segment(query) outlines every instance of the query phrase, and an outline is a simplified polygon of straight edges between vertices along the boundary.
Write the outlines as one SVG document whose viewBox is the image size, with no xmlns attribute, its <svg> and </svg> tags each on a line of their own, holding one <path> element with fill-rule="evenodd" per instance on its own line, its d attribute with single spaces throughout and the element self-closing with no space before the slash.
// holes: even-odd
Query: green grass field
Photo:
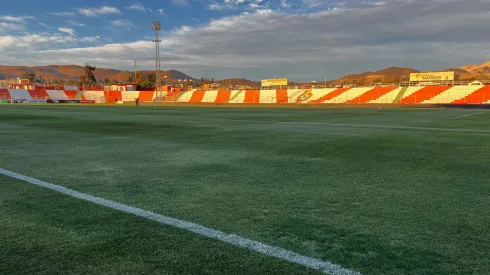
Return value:
<svg viewBox="0 0 490 275">
<path fill-rule="evenodd" d="M 481 111 L 457 109 L 395 109 L 378 112 L 374 109 L 320 109 L 204 108 L 96 106 L 0 106 L 0 167 L 12 171 L 89 194 L 199 224 L 334 263 L 365 274 L 490 274 L 490 110 L 476 115 L 455 118 Z M 0 175 L 0 274 L 321 274 L 317 271 L 128 214 L 93 204 L 5 176 Z"/>
</svg>

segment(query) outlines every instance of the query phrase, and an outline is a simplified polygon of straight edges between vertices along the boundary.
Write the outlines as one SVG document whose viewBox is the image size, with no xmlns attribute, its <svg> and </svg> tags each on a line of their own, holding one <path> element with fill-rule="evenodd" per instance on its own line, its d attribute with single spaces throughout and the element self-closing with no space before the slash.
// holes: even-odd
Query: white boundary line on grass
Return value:
<svg viewBox="0 0 490 275">
<path fill-rule="evenodd" d="M 23 181 L 83 200 L 123 212 L 132 214 L 164 224 L 192 232 L 209 238 L 214 239 L 240 247 L 241 247 L 273 257 L 314 269 L 319 270 L 325 273 L 335 275 L 361 275 L 361 273 L 343 268 L 340 266 L 327 261 L 324 261 L 306 256 L 297 253 L 249 239 L 220 231 L 194 223 L 165 216 L 135 207 L 131 206 L 83 193 L 61 186 L 53 184 L 7 170 L 0 168 L 0 174 Z"/>
<path fill-rule="evenodd" d="M 349 124 L 337 123 L 315 122 L 300 122 L 276 121 L 266 120 L 262 121 L 254 120 L 226 119 L 228 118 L 213 118 L 217 120 L 221 120 L 239 122 L 257 123 L 264 124 L 290 124 L 294 125 L 315 126 L 326 126 L 348 128 L 357 128 L 380 129 L 405 130 L 425 131 L 444 132 L 469 133 L 486 134 L 490 134 L 490 130 L 480 129 L 451 128 L 440 128 L 428 127 L 406 126 L 380 125 L 364 124 Z"/>
<path fill-rule="evenodd" d="M 464 115 L 451 118 L 453 121 L 453 119 L 457 119 L 471 116 L 476 115 L 482 114 L 483 112 L 484 111 L 465 115 Z"/>
</svg>

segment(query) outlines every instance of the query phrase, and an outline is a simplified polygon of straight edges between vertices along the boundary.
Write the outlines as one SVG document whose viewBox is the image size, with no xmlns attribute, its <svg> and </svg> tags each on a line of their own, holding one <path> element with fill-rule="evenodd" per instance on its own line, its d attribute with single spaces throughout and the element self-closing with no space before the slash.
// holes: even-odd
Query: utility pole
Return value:
<svg viewBox="0 0 490 275">
<path fill-rule="evenodd" d="M 155 33 L 155 39 L 152 41 L 155 43 L 156 55 L 156 70 L 155 74 L 156 78 L 155 81 L 156 95 L 158 100 L 162 100 L 163 94 L 159 91 L 161 90 L 160 79 L 160 44 L 161 40 L 159 40 L 159 33 L 161 30 L 161 26 L 160 21 L 152 21 L 152 29 Z"/>
<path fill-rule="evenodd" d="M 134 69 L 133 84 L 136 84 L 137 78 L 137 63 L 142 63 L 145 61 L 139 61 L 135 59 L 131 61 L 128 61 L 128 63 L 133 63 L 134 65 Z"/>
<path fill-rule="evenodd" d="M 136 84 L 137 74 L 137 61 L 135 58 L 134 63 L 134 75 L 133 84 Z"/>
</svg>

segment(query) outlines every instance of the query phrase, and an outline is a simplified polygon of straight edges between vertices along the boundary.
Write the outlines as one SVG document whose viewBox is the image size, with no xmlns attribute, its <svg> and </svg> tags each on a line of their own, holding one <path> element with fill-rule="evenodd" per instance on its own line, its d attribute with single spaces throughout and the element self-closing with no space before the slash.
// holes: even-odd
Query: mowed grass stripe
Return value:
<svg viewBox="0 0 490 275">
<path fill-rule="evenodd" d="M 205 118 L 207 119 L 224 120 L 236 122 L 252 123 L 267 124 L 266 123 L 304 126 L 327 126 L 331 127 L 354 128 L 383 129 L 390 130 L 397 130 L 420 131 L 449 132 L 463 133 L 490 134 L 490 130 L 478 129 L 452 128 L 421 127 L 411 126 L 382 125 L 360 124 L 331 123 L 321 122 L 303 122 L 281 121 L 260 121 L 256 120 L 236 119 L 214 118 Z M 456 117 L 456 118 L 467 117 L 465 116 Z"/>
<path fill-rule="evenodd" d="M 483 112 L 478 112 L 470 114 L 464 115 L 459 116 L 451 118 L 452 119 L 457 119 L 461 118 L 468 117 L 481 114 L 484 112 L 482 111 Z"/>
<path fill-rule="evenodd" d="M 360 275 L 361 273 L 342 268 L 338 265 L 328 262 L 309 257 L 277 247 L 272 246 L 235 235 L 226 233 L 197 224 L 169 217 L 131 206 L 83 193 L 64 187 L 46 182 L 17 173 L 0 168 L 0 174 L 39 186 L 80 199 L 123 212 L 132 214 L 158 222 L 167 225 L 175 227 L 227 243 L 240 247 L 246 248 L 263 254 L 327 273 L 334 275 Z"/>
<path fill-rule="evenodd" d="M 206 275 L 257 274 L 282 275 L 286 274 L 309 275 L 322 274 L 321 272 L 248 250 L 240 248 L 212 239 L 186 231 L 85 201 L 2 175 L 0 177 L 0 274 L 18 275 L 31 274 L 43 275 L 72 274 L 101 274 L 108 275 L 131 274 L 201 274 Z"/>
<path fill-rule="evenodd" d="M 448 118 L 475 112 L 455 109 L 420 110 L 358 110 L 348 109 L 326 110 L 298 109 L 120 108 L 22 107 L 14 108 L 0 108 L 0 167 L 90 194 L 225 231 L 315 258 L 336 263 L 343 267 L 369 274 L 487 274 L 490 266 L 489 226 L 490 208 L 490 170 L 486 168 L 490 155 L 488 135 L 453 132 L 421 131 L 301 125 L 299 121 L 341 124 L 390 125 L 413 127 L 480 129 L 490 130 L 488 123 L 489 113 L 456 120 Z M 201 239 L 218 247 L 209 254 L 230 253 L 256 254 L 253 258 L 269 259 L 271 263 L 297 266 L 306 272 L 320 272 L 191 233 L 107 208 L 106 212 L 114 212 L 133 220 L 141 220 L 164 232 L 173 230 L 190 239 Z M 212 118 L 259 120 L 264 123 L 252 123 L 218 120 Z M 49 193 L 82 205 L 82 201 L 45 189 Z M 256 272 L 235 272 L 242 274 L 270 274 L 259 267 Z M 104 207 L 83 202 L 84 210 Z M 73 209 L 59 209 L 55 214 L 73 213 Z M 299 124 L 268 123 L 268 121 L 293 121 Z M 16 184 L 23 188 L 40 188 L 31 184 Z M 162 242 L 161 234 L 149 234 L 157 241 Z M 187 263 L 187 253 L 177 257 Z M 47 211 L 32 204 L 33 211 Z M 285 272 L 281 274 L 298 274 L 303 272 Z M 197 251 L 206 245 L 195 245 Z M 216 266 L 210 263 L 210 269 L 215 270 Z"/>
</svg>

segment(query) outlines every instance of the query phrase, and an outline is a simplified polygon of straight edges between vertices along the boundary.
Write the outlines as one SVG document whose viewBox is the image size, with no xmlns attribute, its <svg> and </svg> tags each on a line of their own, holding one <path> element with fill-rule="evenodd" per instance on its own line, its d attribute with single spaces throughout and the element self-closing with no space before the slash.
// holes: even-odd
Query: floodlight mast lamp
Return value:
<svg viewBox="0 0 490 275">
<path fill-rule="evenodd" d="M 155 39 L 152 41 L 155 43 L 156 49 L 156 61 L 155 82 L 156 94 L 157 100 L 162 100 L 163 95 L 161 91 L 160 78 L 160 44 L 161 40 L 159 40 L 159 33 L 161 30 L 161 26 L 160 21 L 152 21 L 152 29 L 155 33 Z"/>
</svg>

